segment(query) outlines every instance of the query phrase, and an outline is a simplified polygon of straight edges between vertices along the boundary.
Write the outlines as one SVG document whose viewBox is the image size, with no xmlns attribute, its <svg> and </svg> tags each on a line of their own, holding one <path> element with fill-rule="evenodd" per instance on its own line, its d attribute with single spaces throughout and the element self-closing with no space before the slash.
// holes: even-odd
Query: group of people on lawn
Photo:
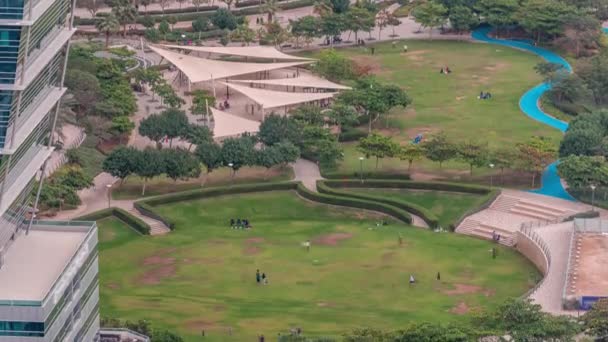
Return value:
<svg viewBox="0 0 608 342">
<path fill-rule="evenodd" d="M 230 221 L 230 227 L 233 229 L 249 229 L 253 227 L 250 224 L 248 219 L 244 219 L 238 218 L 236 220 L 233 218 L 231 218 Z"/>
</svg>

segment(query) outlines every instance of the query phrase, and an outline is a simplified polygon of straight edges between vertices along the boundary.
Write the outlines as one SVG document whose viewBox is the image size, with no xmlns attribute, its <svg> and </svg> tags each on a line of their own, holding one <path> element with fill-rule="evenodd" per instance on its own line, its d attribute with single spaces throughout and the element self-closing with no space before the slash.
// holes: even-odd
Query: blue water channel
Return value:
<svg viewBox="0 0 608 342">
<path fill-rule="evenodd" d="M 527 51 L 535 54 L 552 63 L 561 64 L 567 71 L 572 72 L 572 67 L 564 58 L 549 50 L 535 46 L 528 41 L 499 39 L 488 37 L 492 27 L 481 27 L 472 32 L 472 38 L 479 41 Z M 527 91 L 520 99 L 519 104 L 521 111 L 534 120 L 542 123 L 560 131 L 565 132 L 568 127 L 567 123 L 557 119 L 542 111 L 539 106 L 540 99 L 545 91 L 550 90 L 550 84 L 546 83 L 542 83 Z M 558 175 L 557 170 L 557 162 L 554 162 L 543 172 L 541 180 L 541 187 L 530 191 L 536 193 L 569 200 L 575 200 L 572 196 L 566 192 Z"/>
</svg>

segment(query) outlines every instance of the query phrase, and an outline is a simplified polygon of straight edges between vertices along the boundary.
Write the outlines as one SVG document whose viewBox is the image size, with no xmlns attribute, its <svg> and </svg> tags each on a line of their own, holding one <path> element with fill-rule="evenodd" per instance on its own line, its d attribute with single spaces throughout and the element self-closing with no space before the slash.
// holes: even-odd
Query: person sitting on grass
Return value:
<svg viewBox="0 0 608 342">
<path fill-rule="evenodd" d="M 235 227 L 235 222 L 234 218 L 231 218 L 230 221 L 230 227 L 234 229 Z"/>
<path fill-rule="evenodd" d="M 240 218 L 237 218 L 236 224 L 236 228 L 241 228 L 242 226 L 242 222 Z"/>
<path fill-rule="evenodd" d="M 409 282 L 410 286 L 411 286 L 415 283 L 415 279 L 413 275 L 410 275 Z"/>
</svg>

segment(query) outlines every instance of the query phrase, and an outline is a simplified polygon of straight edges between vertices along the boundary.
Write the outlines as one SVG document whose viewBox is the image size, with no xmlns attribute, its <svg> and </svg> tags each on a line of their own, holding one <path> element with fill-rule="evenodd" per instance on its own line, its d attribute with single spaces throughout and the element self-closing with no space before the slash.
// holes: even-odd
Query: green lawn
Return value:
<svg viewBox="0 0 608 342">
<path fill-rule="evenodd" d="M 356 188 L 352 189 L 342 189 L 349 191 L 365 194 L 378 195 L 388 198 L 400 199 L 417 204 L 425 208 L 430 210 L 438 216 L 440 226 L 444 228 L 448 228 L 450 224 L 454 224 L 465 212 L 473 208 L 479 207 L 484 202 L 484 197 L 478 195 L 462 193 L 435 191 L 396 189 L 361 189 Z"/>
<path fill-rule="evenodd" d="M 335 336 L 354 327 L 365 326 L 394 329 L 413 321 L 468 322 L 467 310 L 495 306 L 507 298 L 523 294 L 538 277 L 538 273 L 528 261 L 514 251 L 500 247 L 498 259 L 491 259 L 489 251 L 493 245 L 489 242 L 448 233 L 435 233 L 391 221 L 388 226 L 376 228 L 379 217 L 374 214 L 314 204 L 301 199 L 292 192 L 272 192 L 223 197 L 159 206 L 158 211 L 176 221 L 176 229 L 166 236 L 142 237 L 120 230 L 120 220 L 103 220 L 99 222 L 101 241 L 100 253 L 101 315 L 133 320 L 146 318 L 155 326 L 177 330 L 189 341 L 200 341 L 200 331 L 204 329 L 208 341 L 253 341 L 256 335 L 262 333 L 269 339 L 293 327 L 301 327 L 306 334 Z M 247 217 L 254 227 L 251 231 L 233 230 L 228 227 L 228 219 L 238 217 Z M 269 285 L 255 285 L 256 268 L 269 276 Z M 311 252 L 306 252 L 300 244 L 309 238 L 312 242 Z M 412 287 L 407 285 L 409 274 L 415 275 L 419 283 Z M 398 243 L 398 235 L 403 236 L 403 246 Z M 229 326 L 234 330 L 231 338 L 227 333 Z M 435 279 L 437 272 L 441 272 L 441 282 Z"/>
<path fill-rule="evenodd" d="M 413 104 L 405 110 L 395 108 L 387 121 L 376 122 L 375 129 L 392 136 L 401 142 L 411 141 L 419 132 L 428 137 L 432 133 L 443 130 L 455 141 L 473 140 L 488 143 L 491 147 L 512 146 L 534 135 L 550 136 L 557 144 L 561 138 L 560 133 L 529 118 L 520 111 L 518 103 L 521 96 L 529 89 L 543 80 L 535 73 L 534 66 L 541 61 L 540 57 L 517 50 L 487 44 L 450 41 L 431 41 L 413 40 L 399 42 L 394 49 L 390 43 L 377 44 L 373 57 L 366 49 L 360 47 L 339 49 L 337 51 L 362 65 L 371 67 L 371 72 L 383 80 L 403 87 L 413 99 Z M 345 154 L 345 160 L 339 167 L 340 171 L 358 170 L 358 153 L 347 147 Z M 407 163 L 397 160 L 383 162 L 380 171 L 405 171 Z M 439 166 L 435 163 L 423 162 L 418 165 L 419 170 L 436 172 Z M 480 91 L 492 92 L 492 100 L 477 100 Z M 466 166 L 458 163 L 453 163 L 445 168 L 466 171 Z M 449 75 L 440 74 L 440 69 L 447 64 L 453 72 Z M 402 44 L 408 45 L 409 51 L 404 54 L 401 49 Z"/>
</svg>

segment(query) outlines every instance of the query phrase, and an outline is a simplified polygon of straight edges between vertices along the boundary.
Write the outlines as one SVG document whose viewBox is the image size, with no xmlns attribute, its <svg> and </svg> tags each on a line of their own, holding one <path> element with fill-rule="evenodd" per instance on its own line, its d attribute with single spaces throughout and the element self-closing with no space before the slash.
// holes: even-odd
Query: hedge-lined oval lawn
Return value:
<svg viewBox="0 0 608 342">
<path fill-rule="evenodd" d="M 474 308 L 493 307 L 510 297 L 521 295 L 537 281 L 538 274 L 532 265 L 516 252 L 500 247 L 497 260 L 491 258 L 492 243 L 448 233 L 438 233 L 411 227 L 379 214 L 312 203 L 297 196 L 294 190 L 232 195 L 160 205 L 155 210 L 175 223 L 175 229 L 169 235 L 154 237 L 119 233 L 120 226 L 115 219 L 100 220 L 101 316 L 135 320 L 144 318 L 152 322 L 153 326 L 174 329 L 185 336 L 186 341 L 199 341 L 203 328 L 209 341 L 252 341 L 261 332 L 270 339 L 292 327 L 300 327 L 308 335 L 336 336 L 352 328 L 363 326 L 396 329 L 412 321 L 468 322 L 468 312 Z M 229 219 L 248 218 L 253 230 L 234 230 L 229 227 Z M 256 268 L 268 275 L 269 285 L 256 285 Z M 301 244 L 310 239 L 312 246 L 308 253 Z M 418 283 L 410 287 L 407 282 L 412 273 Z M 390 224 L 376 227 L 385 218 Z M 441 281 L 436 280 L 437 272 L 441 272 Z M 232 336 L 228 336 L 228 328 L 232 328 Z"/>
</svg>

